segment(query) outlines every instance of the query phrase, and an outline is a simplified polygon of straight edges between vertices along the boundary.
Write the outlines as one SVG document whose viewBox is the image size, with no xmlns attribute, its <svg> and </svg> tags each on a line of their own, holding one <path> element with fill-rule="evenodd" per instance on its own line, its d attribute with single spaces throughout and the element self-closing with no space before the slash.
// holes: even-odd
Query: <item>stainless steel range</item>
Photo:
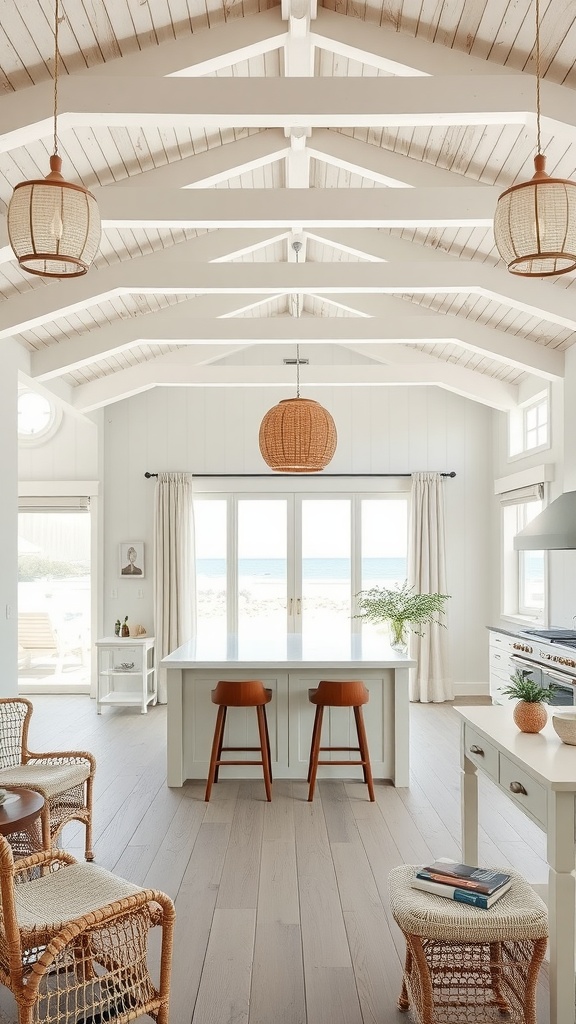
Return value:
<svg viewBox="0 0 576 1024">
<path fill-rule="evenodd" d="M 554 692 L 553 705 L 576 705 L 576 631 L 567 629 L 531 630 L 524 630 L 512 644 L 511 661 L 518 667 L 530 672 L 530 676 L 543 687 L 552 687 Z"/>
</svg>

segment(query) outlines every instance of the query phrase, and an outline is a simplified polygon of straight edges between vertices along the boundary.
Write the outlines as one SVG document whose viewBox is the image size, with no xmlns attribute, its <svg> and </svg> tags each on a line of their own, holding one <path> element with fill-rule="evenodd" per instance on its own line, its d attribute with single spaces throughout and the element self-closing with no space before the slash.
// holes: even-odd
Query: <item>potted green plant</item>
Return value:
<svg viewBox="0 0 576 1024">
<path fill-rule="evenodd" d="M 359 610 L 356 617 L 372 622 L 378 623 L 387 621 L 390 627 L 391 645 L 394 649 L 407 650 L 408 630 L 409 625 L 416 635 L 423 636 L 422 627 L 432 621 L 444 626 L 437 616 L 444 613 L 444 605 L 450 595 L 435 593 L 419 593 L 414 586 L 405 581 L 401 585 L 397 585 L 393 588 L 375 587 L 360 592 L 356 595 Z"/>
<path fill-rule="evenodd" d="M 547 722 L 548 717 L 546 709 L 543 705 L 551 702 L 554 694 L 554 687 L 542 688 L 530 675 L 529 670 L 517 669 L 510 677 L 510 684 L 502 689 L 502 694 L 518 701 L 514 709 L 513 718 L 520 731 L 531 733 L 540 732 Z"/>
</svg>

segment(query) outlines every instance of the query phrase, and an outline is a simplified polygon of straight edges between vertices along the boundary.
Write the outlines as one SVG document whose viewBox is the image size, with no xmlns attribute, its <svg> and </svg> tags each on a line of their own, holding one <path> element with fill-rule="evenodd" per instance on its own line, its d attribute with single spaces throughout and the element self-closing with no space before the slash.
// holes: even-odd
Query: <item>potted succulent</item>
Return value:
<svg viewBox="0 0 576 1024">
<path fill-rule="evenodd" d="M 543 688 L 535 680 L 531 678 L 528 670 L 518 669 L 510 677 L 511 683 L 502 689 L 502 695 L 518 700 L 512 716 L 520 731 L 530 733 L 539 733 L 546 724 L 548 717 L 546 709 L 543 705 L 551 702 L 554 694 L 554 687 Z"/>
<path fill-rule="evenodd" d="M 361 591 L 356 595 L 359 611 L 356 617 L 372 622 L 389 622 L 391 637 L 391 646 L 396 649 L 405 651 L 407 647 L 409 625 L 416 635 L 423 636 L 422 627 L 432 621 L 444 626 L 437 617 L 444 612 L 444 604 L 450 595 L 435 593 L 427 594 L 419 592 L 405 580 L 401 585 L 397 585 L 393 588 L 377 587 Z"/>
</svg>

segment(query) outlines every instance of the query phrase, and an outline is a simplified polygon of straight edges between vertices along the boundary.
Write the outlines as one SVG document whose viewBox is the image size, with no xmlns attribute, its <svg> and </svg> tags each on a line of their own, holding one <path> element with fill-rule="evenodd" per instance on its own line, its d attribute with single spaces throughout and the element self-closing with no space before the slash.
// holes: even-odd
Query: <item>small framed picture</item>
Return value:
<svg viewBox="0 0 576 1024">
<path fill-rule="evenodd" d="M 120 543 L 120 576 L 127 578 L 143 578 L 145 574 L 144 551 L 144 541 L 132 541 Z"/>
</svg>

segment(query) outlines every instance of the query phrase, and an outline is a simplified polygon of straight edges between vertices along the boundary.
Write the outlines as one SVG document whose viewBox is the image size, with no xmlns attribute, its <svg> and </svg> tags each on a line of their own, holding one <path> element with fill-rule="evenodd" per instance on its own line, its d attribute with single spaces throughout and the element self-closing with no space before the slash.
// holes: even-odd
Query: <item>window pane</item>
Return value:
<svg viewBox="0 0 576 1024">
<path fill-rule="evenodd" d="M 393 589 L 395 585 L 401 584 L 407 576 L 408 503 L 406 499 L 366 499 L 361 501 L 361 589 L 369 589 L 376 586 L 382 586 Z M 363 623 L 362 629 L 367 633 L 387 634 L 388 629 L 387 624 Z"/>
<path fill-rule="evenodd" d="M 542 609 L 544 605 L 544 551 L 524 551 L 519 553 L 520 557 L 520 581 L 519 612 L 533 613 Z"/>
<path fill-rule="evenodd" d="M 85 685 L 90 683 L 90 626 L 91 604 L 90 549 L 90 513 L 27 512 L 19 514 L 18 560 L 19 566 L 19 582 L 18 587 L 19 683 L 34 682 L 58 683 L 64 686 Z"/>
<path fill-rule="evenodd" d="M 199 499 L 194 501 L 197 613 L 198 628 L 205 637 L 220 639 L 227 634 L 227 560 L 226 556 L 227 536 L 227 504 L 225 500 L 207 500 Z"/>
<path fill-rule="evenodd" d="M 287 504 L 284 499 L 241 499 L 238 503 L 238 630 L 243 639 L 276 633 L 282 635 L 286 633 L 287 619 Z"/>
<path fill-rule="evenodd" d="M 515 551 L 514 546 L 514 537 L 521 530 L 542 510 L 542 502 L 538 500 L 509 506 L 503 509 L 503 578 L 504 588 L 502 604 L 502 610 L 506 614 L 540 617 L 544 610 L 545 602 L 545 564 L 544 551 Z"/>
<path fill-rule="evenodd" d="M 523 551 L 518 553 L 519 557 L 519 575 L 518 610 L 520 614 L 532 614 L 544 608 L 544 551 Z M 518 530 L 522 529 L 542 511 L 542 501 L 533 501 L 518 506 Z"/>
<path fill-rule="evenodd" d="M 305 499 L 302 503 L 302 632 L 305 636 L 324 634 L 334 631 L 350 633 L 351 629 L 351 499 Z"/>
</svg>

